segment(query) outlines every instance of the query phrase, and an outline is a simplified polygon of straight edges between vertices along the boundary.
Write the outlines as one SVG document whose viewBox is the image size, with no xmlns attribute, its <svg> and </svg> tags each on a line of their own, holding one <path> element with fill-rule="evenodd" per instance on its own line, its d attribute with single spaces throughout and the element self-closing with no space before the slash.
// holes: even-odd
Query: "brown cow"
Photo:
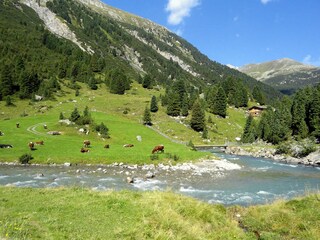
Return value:
<svg viewBox="0 0 320 240">
<path fill-rule="evenodd" d="M 29 142 L 28 145 L 30 150 L 34 150 L 35 148 L 34 147 L 34 143 L 33 142 Z"/>
<path fill-rule="evenodd" d="M 35 142 L 35 145 L 44 145 L 44 141 L 42 140 L 40 141 Z"/>
<path fill-rule="evenodd" d="M 90 142 L 89 140 L 84 140 L 83 143 L 85 148 L 89 147 L 91 143 Z"/>
<path fill-rule="evenodd" d="M 105 144 L 104 147 L 104 148 L 109 149 L 110 147 L 110 145 L 109 144 Z"/>
<path fill-rule="evenodd" d="M 85 153 L 89 152 L 89 149 L 83 148 L 81 148 L 80 151 L 81 153 Z"/>
<path fill-rule="evenodd" d="M 157 147 L 156 145 L 152 151 L 152 155 L 153 154 L 157 152 L 162 152 L 163 154 L 164 150 L 164 145 L 158 145 Z"/>
<path fill-rule="evenodd" d="M 134 145 L 132 144 L 127 144 L 123 145 L 123 147 L 134 147 Z"/>
</svg>

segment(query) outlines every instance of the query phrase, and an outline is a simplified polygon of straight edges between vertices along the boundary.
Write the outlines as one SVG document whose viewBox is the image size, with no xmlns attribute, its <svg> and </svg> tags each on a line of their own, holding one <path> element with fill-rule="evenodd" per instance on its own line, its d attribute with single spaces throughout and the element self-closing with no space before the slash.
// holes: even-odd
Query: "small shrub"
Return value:
<svg viewBox="0 0 320 240">
<path fill-rule="evenodd" d="M 191 139 L 187 144 L 187 146 L 191 148 L 191 150 L 196 150 L 194 145 Z"/>
<path fill-rule="evenodd" d="M 181 158 L 177 155 L 175 153 L 173 156 L 173 160 L 176 161 L 177 161 Z"/>
<path fill-rule="evenodd" d="M 159 155 L 158 155 L 152 154 L 154 155 L 150 155 L 150 160 L 159 160 Z"/>
<path fill-rule="evenodd" d="M 28 164 L 31 159 L 32 161 L 33 157 L 30 155 L 32 154 L 23 154 L 23 155 L 19 157 L 19 162 L 22 164 Z"/>
<path fill-rule="evenodd" d="M 289 154 L 290 152 L 290 144 L 289 144 L 285 142 L 286 143 L 281 143 L 281 144 L 277 146 L 276 150 L 276 154 Z"/>
</svg>

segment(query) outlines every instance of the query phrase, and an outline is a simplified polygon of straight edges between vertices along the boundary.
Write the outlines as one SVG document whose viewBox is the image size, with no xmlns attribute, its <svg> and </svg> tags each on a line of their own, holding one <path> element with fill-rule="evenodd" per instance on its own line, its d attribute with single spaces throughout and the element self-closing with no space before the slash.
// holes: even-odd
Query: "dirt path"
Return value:
<svg viewBox="0 0 320 240">
<path fill-rule="evenodd" d="M 28 131 L 36 135 L 41 136 L 48 136 L 47 134 L 43 133 L 37 131 L 36 128 L 41 125 L 42 126 L 47 123 L 38 123 L 34 125 L 28 127 L 27 130 Z"/>
<path fill-rule="evenodd" d="M 173 139 L 159 130 L 154 128 L 151 126 L 146 125 L 147 127 L 155 131 L 164 137 L 168 139 L 172 142 L 185 145 L 188 143 L 186 142 Z"/>
</svg>

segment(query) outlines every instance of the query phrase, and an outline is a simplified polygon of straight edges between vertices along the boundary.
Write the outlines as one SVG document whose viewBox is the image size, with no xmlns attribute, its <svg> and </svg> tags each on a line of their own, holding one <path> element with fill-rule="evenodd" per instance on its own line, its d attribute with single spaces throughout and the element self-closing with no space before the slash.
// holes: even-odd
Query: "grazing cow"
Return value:
<svg viewBox="0 0 320 240">
<path fill-rule="evenodd" d="M 4 134 L 0 129 L 0 136 L 3 136 Z"/>
<path fill-rule="evenodd" d="M 83 148 L 81 148 L 80 151 L 81 153 L 85 153 L 89 152 L 89 149 Z"/>
<path fill-rule="evenodd" d="M 20 124 L 18 123 L 16 123 L 16 127 L 19 128 L 20 126 Z"/>
<path fill-rule="evenodd" d="M 111 145 L 107 144 L 103 146 L 105 147 L 103 148 L 109 149 L 111 147 L 109 146 Z"/>
<path fill-rule="evenodd" d="M 34 150 L 35 148 L 34 147 L 34 143 L 33 142 L 29 142 L 28 145 L 30 150 Z"/>
<path fill-rule="evenodd" d="M 35 145 L 44 145 L 44 141 L 42 140 L 40 141 L 35 142 Z"/>
<path fill-rule="evenodd" d="M 134 145 L 132 144 L 127 144 L 123 145 L 123 147 L 134 147 Z"/>
<path fill-rule="evenodd" d="M 139 134 L 137 137 L 136 135 L 136 139 L 140 142 L 142 141 L 142 138 Z"/>
<path fill-rule="evenodd" d="M 85 148 L 89 147 L 91 143 L 90 142 L 89 140 L 84 140 L 83 143 Z"/>
<path fill-rule="evenodd" d="M 152 151 L 152 154 L 159 152 L 163 153 L 164 151 L 164 145 L 158 145 L 157 147 L 156 145 Z"/>
<path fill-rule="evenodd" d="M 43 125 L 44 129 L 47 129 L 47 125 L 45 124 Z"/>
</svg>

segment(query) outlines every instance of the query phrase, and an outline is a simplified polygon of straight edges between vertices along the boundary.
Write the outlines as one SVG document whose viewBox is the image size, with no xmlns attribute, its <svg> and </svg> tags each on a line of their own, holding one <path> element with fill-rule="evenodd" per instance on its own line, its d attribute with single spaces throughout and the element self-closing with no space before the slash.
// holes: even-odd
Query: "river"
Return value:
<svg viewBox="0 0 320 240">
<path fill-rule="evenodd" d="M 229 164 L 234 167 L 228 170 L 219 167 L 215 167 L 214 171 L 200 171 L 188 165 L 177 169 L 164 167 L 160 168 L 129 166 L 124 165 L 120 166 L 42 166 L 0 165 L 0 185 L 22 187 L 33 187 L 37 188 L 69 186 L 70 187 L 84 187 L 99 191 L 128 189 L 136 191 L 155 190 L 165 191 L 168 190 L 193 197 L 209 203 L 220 203 L 226 205 L 234 205 L 236 204 L 246 206 L 251 205 L 268 203 L 280 198 L 287 199 L 310 192 L 318 191 L 320 186 L 320 168 L 316 168 L 297 165 L 282 164 L 268 159 L 240 156 L 229 155 L 222 153 L 214 153 L 224 159 L 224 162 Z M 133 184 L 128 184 L 126 180 L 128 176 L 134 177 L 135 181 Z M 153 178 L 145 178 L 146 173 L 151 172 L 156 176 Z"/>
</svg>

